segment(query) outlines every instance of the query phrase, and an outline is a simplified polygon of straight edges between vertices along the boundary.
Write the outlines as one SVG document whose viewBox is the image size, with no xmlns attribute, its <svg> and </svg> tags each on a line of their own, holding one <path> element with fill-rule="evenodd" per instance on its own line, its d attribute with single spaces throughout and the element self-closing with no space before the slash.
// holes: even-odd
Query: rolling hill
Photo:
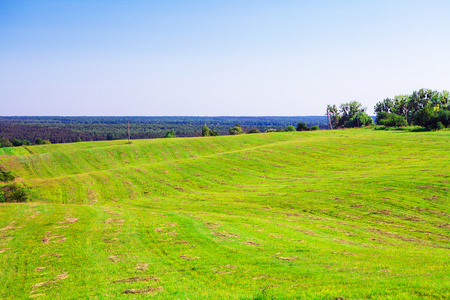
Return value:
<svg viewBox="0 0 450 300">
<path fill-rule="evenodd" d="M 0 164 L 17 176 L 16 181 L 30 187 L 30 201 L 26 203 L 0 203 L 0 298 L 5 299 L 139 299 L 143 298 L 160 299 L 448 299 L 450 295 L 448 260 L 449 255 L 450 131 L 428 132 L 389 131 L 367 129 L 256 134 L 216 137 L 143 140 L 86 142 L 10 148 L 2 148 Z"/>
</svg>

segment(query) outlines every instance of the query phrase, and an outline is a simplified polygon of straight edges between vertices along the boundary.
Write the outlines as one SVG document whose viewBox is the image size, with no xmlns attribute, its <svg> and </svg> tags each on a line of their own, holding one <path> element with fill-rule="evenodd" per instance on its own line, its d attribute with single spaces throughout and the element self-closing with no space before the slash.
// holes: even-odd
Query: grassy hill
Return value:
<svg viewBox="0 0 450 300">
<path fill-rule="evenodd" d="M 448 260 L 449 255 L 450 131 L 428 132 L 378 131 L 370 129 L 262 134 L 222 137 L 148 140 L 92 142 L 35 146 L 2 150 L 0 163 L 19 177 L 15 180 L 30 186 L 32 201 L 24 204 L 0 204 L 0 299 L 140 299 L 144 298 L 159 299 L 448 299 L 450 295 Z"/>
</svg>

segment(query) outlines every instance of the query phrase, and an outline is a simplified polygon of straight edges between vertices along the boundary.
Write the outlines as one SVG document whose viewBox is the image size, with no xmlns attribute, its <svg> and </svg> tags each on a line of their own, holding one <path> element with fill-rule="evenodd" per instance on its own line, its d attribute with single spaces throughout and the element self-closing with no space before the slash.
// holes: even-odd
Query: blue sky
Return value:
<svg viewBox="0 0 450 300">
<path fill-rule="evenodd" d="M 358 100 L 372 112 L 375 103 L 385 98 L 423 88 L 450 90 L 450 0 L 408 1 L 324 1 L 194 1 L 78 1 L 57 0 L 39 1 L 1 0 L 0 5 L 0 115 L 188 115 L 199 116 L 230 115 L 323 115 L 327 105 Z"/>
</svg>

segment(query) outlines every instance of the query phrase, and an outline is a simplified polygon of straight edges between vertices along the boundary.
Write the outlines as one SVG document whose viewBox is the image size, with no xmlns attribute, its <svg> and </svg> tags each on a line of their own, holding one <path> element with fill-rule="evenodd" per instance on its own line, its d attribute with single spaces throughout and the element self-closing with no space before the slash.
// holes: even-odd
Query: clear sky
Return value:
<svg viewBox="0 0 450 300">
<path fill-rule="evenodd" d="M 262 116 L 324 115 L 326 105 L 358 100 L 372 112 L 375 103 L 386 98 L 424 88 L 450 90 L 450 0 L 444 0 L 369 0 L 312 1 L 218 0 L 212 1 L 189 0 L 105 1 L 85 0 L 0 0 L 0 115 L 129 115 L 152 116 L 177 115 L 202 116 Z"/>
</svg>

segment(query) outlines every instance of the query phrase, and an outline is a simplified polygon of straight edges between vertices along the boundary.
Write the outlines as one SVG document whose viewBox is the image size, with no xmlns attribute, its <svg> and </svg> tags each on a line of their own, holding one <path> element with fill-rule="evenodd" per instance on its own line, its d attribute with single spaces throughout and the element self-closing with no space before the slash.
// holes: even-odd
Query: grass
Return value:
<svg viewBox="0 0 450 300">
<path fill-rule="evenodd" d="M 347 130 L 262 134 L 205 138 L 145 140 L 94 142 L 23 147 L 0 157 L 0 163 L 20 177 L 15 179 L 32 188 L 32 201 L 24 204 L 0 204 L 0 299 L 49 299 L 57 297 L 68 299 L 427 299 L 448 299 L 450 295 L 448 260 L 449 249 L 450 131 L 428 132 L 358 130 Z"/>
</svg>

